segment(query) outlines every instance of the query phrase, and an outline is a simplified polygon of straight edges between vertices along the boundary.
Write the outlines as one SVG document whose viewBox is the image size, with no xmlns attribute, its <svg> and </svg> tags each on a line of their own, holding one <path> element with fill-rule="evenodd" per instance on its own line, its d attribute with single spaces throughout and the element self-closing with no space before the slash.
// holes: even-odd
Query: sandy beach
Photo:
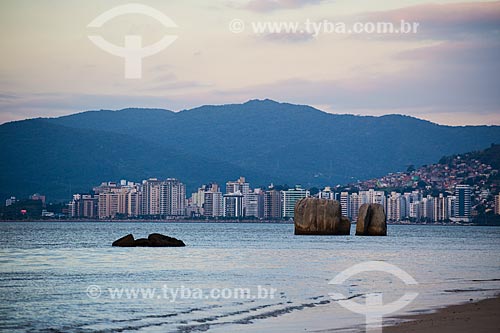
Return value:
<svg viewBox="0 0 500 333">
<path fill-rule="evenodd" d="M 426 333 L 461 333 L 472 332 L 476 333 L 489 332 L 500 332 L 500 297 L 487 299 L 476 302 L 472 302 L 465 304 L 449 306 L 430 314 L 423 314 L 401 318 L 407 321 L 397 324 L 394 326 L 385 327 L 383 333 L 399 333 L 403 332 Z"/>
</svg>

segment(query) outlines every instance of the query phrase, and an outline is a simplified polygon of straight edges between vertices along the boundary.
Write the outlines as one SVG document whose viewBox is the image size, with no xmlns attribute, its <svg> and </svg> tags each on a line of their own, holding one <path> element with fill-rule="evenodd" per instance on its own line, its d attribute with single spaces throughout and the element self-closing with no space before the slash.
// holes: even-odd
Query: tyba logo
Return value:
<svg viewBox="0 0 500 333">
<path fill-rule="evenodd" d="M 157 42 L 146 47 L 142 47 L 142 36 L 136 35 L 126 35 L 123 47 L 112 44 L 105 40 L 102 36 L 96 35 L 89 35 L 88 38 L 97 46 L 103 50 L 113 55 L 124 58 L 125 62 L 125 79 L 138 79 L 142 77 L 142 59 L 146 57 L 151 56 L 160 52 L 173 43 L 178 37 L 174 35 L 166 35 Z M 140 4 L 127 4 L 115 7 L 101 14 L 88 24 L 88 28 L 100 28 L 107 22 L 119 16 L 130 14 L 141 14 L 155 19 L 167 28 L 177 27 L 177 25 L 167 16 L 161 12 L 151 7 Z"/>
</svg>

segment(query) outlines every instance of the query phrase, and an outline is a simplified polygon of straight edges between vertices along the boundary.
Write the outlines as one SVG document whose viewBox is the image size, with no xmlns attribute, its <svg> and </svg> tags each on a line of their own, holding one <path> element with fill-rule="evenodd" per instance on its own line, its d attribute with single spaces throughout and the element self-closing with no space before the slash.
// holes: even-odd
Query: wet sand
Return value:
<svg viewBox="0 0 500 333">
<path fill-rule="evenodd" d="M 410 320 L 383 329 L 383 333 L 412 333 L 439 333 L 466 333 L 471 332 L 476 333 L 489 332 L 500 332 L 500 297 L 493 298 L 459 305 L 451 306 L 441 309 L 434 313 L 411 316 L 402 318 L 404 320 Z"/>
</svg>

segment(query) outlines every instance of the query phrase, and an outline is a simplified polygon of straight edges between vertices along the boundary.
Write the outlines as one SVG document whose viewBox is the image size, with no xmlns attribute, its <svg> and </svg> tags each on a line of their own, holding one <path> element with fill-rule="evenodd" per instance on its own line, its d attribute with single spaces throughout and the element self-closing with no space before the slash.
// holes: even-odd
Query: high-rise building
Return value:
<svg viewBox="0 0 500 333">
<path fill-rule="evenodd" d="M 439 222 L 447 220 L 449 218 L 448 213 L 448 209 L 447 198 L 441 193 L 438 198 L 434 198 L 433 217 L 435 222 Z"/>
<path fill-rule="evenodd" d="M 71 218 L 80 217 L 82 214 L 80 206 L 80 203 L 82 195 L 80 194 L 73 194 L 73 199 L 69 202 L 68 207 L 68 213 Z"/>
<path fill-rule="evenodd" d="M 450 195 L 446 198 L 447 200 L 447 209 L 448 219 L 452 219 L 455 215 L 455 205 L 456 197 L 451 195 Z"/>
<path fill-rule="evenodd" d="M 494 213 L 498 215 L 500 215 L 500 194 L 497 194 L 495 197 L 495 204 Z"/>
<path fill-rule="evenodd" d="M 107 218 L 114 218 L 118 214 L 119 200 L 119 194 L 116 192 L 108 192 L 106 193 L 99 193 L 98 198 L 98 213 L 100 219 Z"/>
<path fill-rule="evenodd" d="M 203 215 L 209 217 L 218 217 L 223 216 L 223 197 L 221 193 L 217 184 L 211 184 L 209 188 L 205 191 L 204 196 L 203 211 Z"/>
<path fill-rule="evenodd" d="M 349 198 L 349 207 L 348 214 L 347 216 L 353 221 L 357 221 L 358 213 L 359 213 L 359 209 L 363 202 L 363 196 L 362 196 L 357 193 L 352 193 Z"/>
<path fill-rule="evenodd" d="M 411 203 L 413 202 L 412 198 L 411 193 L 407 192 L 404 192 L 402 196 L 404 200 L 405 205 L 404 214 L 403 218 L 410 218 Z"/>
<path fill-rule="evenodd" d="M 160 215 L 160 203 L 161 181 L 156 178 L 151 178 L 142 182 L 142 215 Z"/>
<path fill-rule="evenodd" d="M 368 204 L 373 203 L 380 204 L 385 207 L 385 195 L 384 191 L 376 191 L 372 189 L 367 190 L 369 191 L 361 191 L 359 192 L 360 200 L 360 206 L 361 204 L 370 203 Z"/>
<path fill-rule="evenodd" d="M 264 195 L 264 219 L 278 219 L 282 218 L 282 201 L 281 192 L 276 190 L 267 190 Z"/>
<path fill-rule="evenodd" d="M 203 208 L 205 197 L 205 192 L 212 187 L 210 186 L 212 185 L 206 186 L 208 185 L 203 185 L 199 188 L 198 188 L 197 192 L 193 193 L 192 192 L 191 200 L 191 204 L 201 209 Z M 202 210 L 201 211 L 203 214 Z"/>
<path fill-rule="evenodd" d="M 165 216 L 185 216 L 186 193 L 185 184 L 174 178 L 170 178 L 160 183 L 160 215 Z"/>
<path fill-rule="evenodd" d="M 433 218 L 434 208 L 434 199 L 432 196 L 428 195 L 427 197 L 423 198 L 420 202 L 420 211 L 421 219 L 423 219 L 427 221 L 431 221 L 435 218 Z"/>
<path fill-rule="evenodd" d="M 341 192 L 340 197 L 340 202 L 341 206 L 342 216 L 347 216 L 345 217 L 351 218 L 350 209 L 349 210 L 350 204 L 350 196 L 348 192 Z"/>
<path fill-rule="evenodd" d="M 84 217 L 91 217 L 85 215 L 90 213 L 92 205 L 93 205 L 92 200 L 98 200 L 97 205 L 97 215 L 100 218 L 115 218 L 117 215 L 125 217 L 135 217 L 143 214 L 143 206 L 141 188 L 139 184 L 123 180 L 119 183 L 113 182 L 103 182 L 100 186 L 94 187 L 95 196 L 93 197 L 83 196 L 83 203 Z"/>
<path fill-rule="evenodd" d="M 84 194 L 86 195 L 82 195 L 82 203 L 83 201 L 82 210 L 82 216 L 88 218 L 98 218 L 98 197 L 88 194 Z"/>
<path fill-rule="evenodd" d="M 407 209 L 409 209 L 406 202 L 407 198 L 405 196 L 401 195 L 400 196 L 400 220 L 404 220 L 405 216 L 406 218 L 408 214 Z"/>
<path fill-rule="evenodd" d="M 335 194 L 331 189 L 331 187 L 326 187 L 318 193 L 318 198 L 320 199 L 335 200 Z"/>
<path fill-rule="evenodd" d="M 112 191 L 116 193 L 117 193 L 118 197 L 117 198 L 118 202 L 117 207 L 117 214 L 126 215 L 130 215 L 128 209 L 129 199 L 129 193 L 130 189 L 126 187 L 121 187 L 121 184 L 120 187 L 115 190 Z"/>
<path fill-rule="evenodd" d="M 264 214 L 264 192 L 259 189 L 255 189 L 254 191 L 249 193 L 248 195 L 247 202 L 247 206 L 245 211 L 245 215 L 246 217 L 250 217 L 263 218 Z"/>
<path fill-rule="evenodd" d="M 102 182 L 101 185 L 98 186 L 93 188 L 94 193 L 97 195 L 101 193 L 111 192 L 113 189 L 117 189 L 119 187 L 117 183 L 115 182 Z"/>
<path fill-rule="evenodd" d="M 127 215 L 136 217 L 142 215 L 143 215 L 142 210 L 142 193 L 139 188 L 138 185 L 131 190 L 127 193 Z"/>
<path fill-rule="evenodd" d="M 469 222 L 471 215 L 471 189 L 469 185 L 456 185 L 455 190 L 455 210 L 454 221 L 460 221 Z"/>
<path fill-rule="evenodd" d="M 402 210 L 403 206 L 403 202 L 402 197 L 400 193 L 392 192 L 391 193 L 387 198 L 387 210 L 386 208 L 387 216 L 387 220 L 390 221 L 400 221 L 403 216 L 403 212 Z"/>
<path fill-rule="evenodd" d="M 408 217 L 418 221 L 421 219 L 420 206 L 420 201 L 410 202 L 409 215 Z"/>
<path fill-rule="evenodd" d="M 235 217 L 237 218 L 245 216 L 243 206 L 243 198 L 244 198 L 243 194 L 238 191 L 236 192 L 223 195 L 223 217 Z"/>
<path fill-rule="evenodd" d="M 74 194 L 73 199 L 69 202 L 68 207 L 68 213 L 70 217 L 75 218 L 85 217 L 86 218 L 99 218 L 98 209 L 98 196 L 94 196 L 90 194 Z"/>
<path fill-rule="evenodd" d="M 283 211 L 283 218 L 294 218 L 294 211 L 296 202 L 302 199 L 310 196 L 309 190 L 302 189 L 300 185 L 296 185 L 295 188 L 284 191 L 281 192 L 283 201 L 282 207 Z"/>
<path fill-rule="evenodd" d="M 243 196 L 243 209 L 244 215 L 248 202 L 248 195 L 250 192 L 250 186 L 248 182 L 247 183 L 245 177 L 240 177 L 238 180 L 234 181 L 228 181 L 226 184 L 226 194 L 236 193 L 238 192 L 242 194 Z"/>
</svg>

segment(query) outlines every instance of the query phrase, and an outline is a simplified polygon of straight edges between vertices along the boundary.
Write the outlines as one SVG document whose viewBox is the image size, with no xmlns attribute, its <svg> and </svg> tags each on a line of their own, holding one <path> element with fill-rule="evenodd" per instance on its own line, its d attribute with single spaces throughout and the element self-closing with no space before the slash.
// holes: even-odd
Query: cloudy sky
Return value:
<svg viewBox="0 0 500 333">
<path fill-rule="evenodd" d="M 500 124 L 500 1 L 480 2 L 397 0 L 372 1 L 366 0 L 182 0 L 176 1 L 148 0 L 135 2 L 157 9 L 176 23 L 177 27 L 166 27 L 155 19 L 144 15 L 129 14 L 116 17 L 97 28 L 87 26 L 91 21 L 105 11 L 132 1 L 64 0 L 1 0 L 0 5 L 0 35 L 2 46 L 0 69 L 0 123 L 26 118 L 56 116 L 94 109 L 116 109 L 128 107 L 158 107 L 176 111 L 205 104 L 239 103 L 251 99 L 271 98 L 279 101 L 311 105 L 327 112 L 372 115 L 400 113 L 451 125 L 478 124 Z M 257 33 L 252 29 L 256 22 L 296 22 L 301 24 L 307 20 L 318 23 L 325 21 L 350 27 L 356 22 L 392 22 L 398 26 L 401 20 L 419 23 L 417 34 L 351 34 L 323 32 L 315 36 L 308 32 L 292 33 Z M 179 37 L 163 51 L 142 60 L 142 79 L 128 79 L 124 78 L 124 59 L 103 51 L 89 40 L 88 35 L 99 35 L 111 43 L 119 46 L 124 44 L 124 35 L 140 35 L 144 46 L 156 43 L 167 34 Z M 243 32 L 231 32 L 230 24 L 235 18 L 244 23 Z"/>
</svg>

